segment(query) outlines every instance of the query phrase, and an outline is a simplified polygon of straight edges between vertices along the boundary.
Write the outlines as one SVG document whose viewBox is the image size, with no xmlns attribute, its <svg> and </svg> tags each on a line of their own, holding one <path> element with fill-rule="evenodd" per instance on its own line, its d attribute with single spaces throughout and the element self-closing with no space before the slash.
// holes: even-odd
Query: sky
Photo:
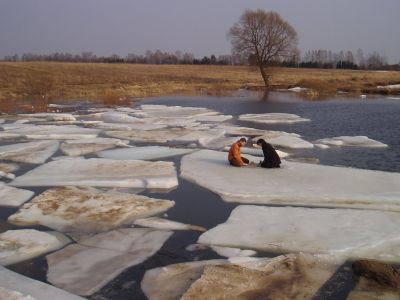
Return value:
<svg viewBox="0 0 400 300">
<path fill-rule="evenodd" d="M 85 51 L 91 51 L 100 56 L 115 54 L 124 56 L 129 53 L 144 54 L 146 50 L 179 51 L 194 53 L 196 57 L 227 54 L 231 53 L 231 45 L 225 34 L 246 9 L 260 9 L 276 11 L 297 30 L 299 38 L 299 47 L 303 54 L 306 50 L 319 49 L 326 49 L 334 51 L 363 49 L 365 54 L 377 51 L 388 58 L 389 63 L 400 63 L 400 0 L 6 0 L 0 0 L 0 57 L 27 52 L 42 54 L 57 52 L 67 52 L 75 54 Z"/>
</svg>

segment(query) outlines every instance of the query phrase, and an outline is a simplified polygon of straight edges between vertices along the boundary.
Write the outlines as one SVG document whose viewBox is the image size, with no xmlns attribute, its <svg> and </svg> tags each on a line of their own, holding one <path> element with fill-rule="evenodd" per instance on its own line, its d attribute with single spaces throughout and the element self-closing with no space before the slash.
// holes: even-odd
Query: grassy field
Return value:
<svg viewBox="0 0 400 300">
<path fill-rule="evenodd" d="M 108 101 L 116 101 L 138 97 L 143 97 L 167 95 L 202 95 L 206 94 L 221 95 L 226 95 L 242 87 L 257 89 L 263 86 L 261 77 L 257 69 L 248 67 L 230 66 L 166 65 L 108 64 L 35 62 L 0 62 L 0 102 L 5 103 L 13 100 L 38 98 L 53 99 L 86 99 Z M 376 86 L 400 83 L 400 72 L 391 72 L 303 69 L 281 68 L 269 69 L 271 76 L 271 85 L 273 89 L 299 86 L 311 89 L 306 96 L 310 98 L 317 98 L 343 91 L 357 94 L 366 93 L 391 93 L 398 94 L 399 91 L 378 90 Z"/>
</svg>

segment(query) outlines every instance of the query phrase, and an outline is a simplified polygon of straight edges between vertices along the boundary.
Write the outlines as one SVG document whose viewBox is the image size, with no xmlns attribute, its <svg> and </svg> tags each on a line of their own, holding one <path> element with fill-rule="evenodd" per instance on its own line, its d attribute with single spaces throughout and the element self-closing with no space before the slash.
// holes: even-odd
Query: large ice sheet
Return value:
<svg viewBox="0 0 400 300">
<path fill-rule="evenodd" d="M 372 209 L 400 211 L 400 174 L 387 172 L 366 170 L 342 167 L 336 167 L 286 161 L 282 160 L 281 168 L 277 169 L 249 168 L 234 168 L 229 165 L 226 153 L 207 150 L 202 150 L 184 156 L 181 165 L 181 176 L 220 195 L 225 201 L 247 203 L 280 204 L 335 207 L 367 208 Z M 258 162 L 260 158 L 248 157 L 252 161 Z"/>
<path fill-rule="evenodd" d="M 11 291 L 16 291 L 26 296 L 23 298 L 0 298 L 4 300 L 34 300 L 32 299 L 41 300 L 81 300 L 85 299 L 62 290 L 45 283 L 26 277 L 0 266 L 0 286 Z"/>
<path fill-rule="evenodd" d="M 29 259 L 60 248 L 71 242 L 67 237 L 60 233 L 54 232 L 43 232 L 31 229 L 22 229 L 20 230 L 9 230 L 0 234 L 0 265 L 8 265 Z"/>
<path fill-rule="evenodd" d="M 20 116 L 25 117 L 42 118 L 48 121 L 76 121 L 76 119 L 72 114 L 64 113 L 36 113 L 32 114 L 20 114 Z"/>
<path fill-rule="evenodd" d="M 19 128 L 8 130 L 0 133 L 0 137 L 9 138 L 17 138 L 40 139 L 78 139 L 95 138 L 101 131 L 97 129 L 85 128 L 73 125 L 66 126 L 48 125 L 27 125 L 23 126 Z"/>
<path fill-rule="evenodd" d="M 40 141 L 36 142 L 32 142 L 13 144 L 12 145 L 0 146 L 0 159 L 26 163 L 39 164 L 43 163 L 58 150 L 59 143 L 55 141 Z"/>
<path fill-rule="evenodd" d="M 6 206 L 17 207 L 21 205 L 23 203 L 29 200 L 34 194 L 34 192 L 28 190 L 20 189 L 8 186 L 3 183 L 0 183 L 0 206 Z"/>
<path fill-rule="evenodd" d="M 75 159 L 64 159 L 50 162 L 40 166 L 15 179 L 9 185 L 20 186 L 84 186 L 107 187 L 159 188 L 166 189 L 176 187 L 178 184 L 175 167 L 172 162 L 165 162 L 159 161 L 155 162 L 135 160 L 116 160 L 96 158 L 86 159 L 77 158 Z"/>
<path fill-rule="evenodd" d="M 166 211 L 174 205 L 173 201 L 165 200 L 161 200 L 139 195 L 115 192 L 106 192 L 92 188 L 61 187 L 49 189 L 21 207 L 19 211 L 8 218 L 8 221 L 13 224 L 22 226 L 39 225 L 43 225 L 61 232 L 97 232 L 110 230 L 125 224 L 130 224 L 136 219 L 149 217 Z"/>
<path fill-rule="evenodd" d="M 71 156 L 80 156 L 99 151 L 113 148 L 118 147 L 125 147 L 129 144 L 128 140 L 115 139 L 111 138 L 91 138 L 93 139 L 73 140 L 67 140 L 62 143 L 60 147 L 64 154 Z"/>
<path fill-rule="evenodd" d="M 207 230 L 203 227 L 196 225 L 186 224 L 166 219 L 155 217 L 149 217 L 151 218 L 140 219 L 136 219 L 134 222 L 135 225 L 163 230 L 188 230 L 201 231 L 203 232 Z"/>
<path fill-rule="evenodd" d="M 260 136 L 273 131 L 267 131 L 253 128 L 236 126 L 226 124 L 222 125 L 218 125 L 218 127 L 216 127 L 225 131 L 227 135 L 242 136 Z"/>
<path fill-rule="evenodd" d="M 162 124 L 146 123 L 100 123 L 95 125 L 97 129 L 108 130 L 117 130 L 121 131 L 130 130 L 152 130 L 166 128 L 167 126 Z"/>
<path fill-rule="evenodd" d="M 398 229 L 400 225 L 400 213 L 368 210 L 279 207 L 246 206 L 242 205 L 233 210 L 227 222 L 223 223 L 201 235 L 199 239 L 199 243 L 230 247 L 243 248 L 280 253 L 300 252 L 321 253 L 331 253 L 350 258 L 357 258 L 374 259 L 400 263 L 400 234 Z"/>
<path fill-rule="evenodd" d="M 194 282 L 181 299 L 186 300 L 214 299 L 229 300 L 256 299 L 278 299 L 282 300 L 303 299 L 312 299 L 325 282 L 329 279 L 338 267 L 338 261 L 334 258 L 328 257 L 327 258 L 302 254 L 300 255 L 294 255 L 280 256 L 272 259 L 258 258 L 254 258 L 247 263 L 233 264 L 205 265 L 201 278 Z"/>
<path fill-rule="evenodd" d="M 11 172 L 13 172 L 19 169 L 19 166 L 15 164 L 11 163 L 0 163 L 0 178 L 11 179 L 9 180 L 15 179 L 15 175 Z"/>
<path fill-rule="evenodd" d="M 217 112 L 206 108 L 198 107 L 186 107 L 176 106 L 154 105 L 139 105 L 142 112 L 137 114 L 132 115 L 138 115 L 144 117 L 168 118 L 186 118 L 203 116 L 210 115 L 217 115 Z"/>
<path fill-rule="evenodd" d="M 336 137 L 328 138 L 317 140 L 316 143 L 331 146 L 347 146 L 364 147 L 379 148 L 385 147 L 389 146 L 385 144 L 375 140 L 371 139 L 366 136 L 340 136 Z"/>
<path fill-rule="evenodd" d="M 106 131 L 105 133 L 109 136 L 113 137 L 131 140 L 137 142 L 166 144 L 166 143 L 174 145 L 184 145 L 194 143 L 203 146 L 220 137 L 224 135 L 225 132 L 222 130 L 213 129 L 207 130 L 200 130 L 185 128 L 171 128 L 169 129 L 165 129 L 142 131 Z"/>
<path fill-rule="evenodd" d="M 114 111 L 110 111 L 110 112 L 101 113 L 101 118 L 104 122 L 117 123 L 141 123 L 142 121 L 141 119 L 131 116 L 126 113 Z"/>
<path fill-rule="evenodd" d="M 267 113 L 263 114 L 243 114 L 239 116 L 239 120 L 245 121 L 249 121 L 257 123 L 271 124 L 280 123 L 288 123 L 288 124 L 300 122 L 310 121 L 310 119 L 303 118 L 299 116 L 294 114 L 282 113 Z"/>
<path fill-rule="evenodd" d="M 181 263 L 170 265 L 163 267 L 147 270 L 141 283 L 141 287 L 144 293 L 149 300 L 175 300 L 180 298 L 188 289 L 194 281 L 200 278 L 206 265 L 215 265 L 226 264 L 227 260 L 211 260 L 191 262 Z"/>
<path fill-rule="evenodd" d="M 193 117 L 196 121 L 203 122 L 223 122 L 227 120 L 231 119 L 234 117 L 231 115 L 204 115 L 200 116 L 197 116 Z"/>
<path fill-rule="evenodd" d="M 111 131 L 106 131 L 105 134 L 112 137 L 131 140 L 136 142 L 153 143 L 157 143 L 162 144 L 166 143 L 170 140 L 182 136 L 191 132 L 192 131 L 188 129 L 178 128 L 172 128 L 170 129 L 163 129 L 143 131 L 121 131 L 117 130 Z"/>
<path fill-rule="evenodd" d="M 49 282 L 58 287 L 78 295 L 90 295 L 97 291 L 127 268 L 141 263 L 154 254 L 161 248 L 164 243 L 172 234 L 172 232 L 166 231 L 157 231 L 146 229 L 119 229 L 95 235 L 86 239 L 79 240 L 79 244 L 74 244 L 47 256 L 48 268 L 47 278 Z"/>
<path fill-rule="evenodd" d="M 105 151 L 102 151 L 96 154 L 100 157 L 121 160 L 147 160 L 156 159 L 186 154 L 194 151 L 193 149 L 175 148 L 166 147 L 162 146 L 147 146 L 143 147 L 135 147 L 124 149 L 117 149 Z"/>
<path fill-rule="evenodd" d="M 284 134 L 273 137 L 272 136 L 267 134 L 253 139 L 254 143 L 255 142 L 259 139 L 263 139 L 265 140 L 272 145 L 278 147 L 288 148 L 295 149 L 309 149 L 314 147 L 315 146 L 311 143 L 295 135 L 289 134 Z"/>
</svg>

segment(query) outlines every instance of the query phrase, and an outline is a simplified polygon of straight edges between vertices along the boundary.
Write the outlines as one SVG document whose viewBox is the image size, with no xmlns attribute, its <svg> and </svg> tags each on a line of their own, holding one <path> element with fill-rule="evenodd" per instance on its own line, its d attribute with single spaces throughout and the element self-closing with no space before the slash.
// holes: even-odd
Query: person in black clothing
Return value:
<svg viewBox="0 0 400 300">
<path fill-rule="evenodd" d="M 264 168 L 279 168 L 281 163 L 280 157 L 279 156 L 273 147 L 263 139 L 259 139 L 257 142 L 257 145 L 261 146 L 263 151 L 264 157 L 264 161 L 260 162 L 260 166 Z"/>
</svg>

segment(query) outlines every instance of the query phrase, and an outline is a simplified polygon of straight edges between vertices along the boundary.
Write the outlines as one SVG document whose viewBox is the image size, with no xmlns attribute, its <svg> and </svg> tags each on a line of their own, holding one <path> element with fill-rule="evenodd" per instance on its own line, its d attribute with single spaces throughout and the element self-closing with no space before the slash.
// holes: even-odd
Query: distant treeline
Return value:
<svg viewBox="0 0 400 300">
<path fill-rule="evenodd" d="M 5 56 L 3 61 L 26 61 L 24 62 L 39 61 L 68 62 L 95 63 L 121 63 L 144 64 L 179 64 L 202 65 L 256 65 L 253 57 L 245 57 L 238 55 L 233 55 L 205 56 L 201 59 L 197 58 L 191 53 L 184 53 L 177 51 L 174 53 L 164 52 L 160 50 L 152 51 L 148 50 L 144 55 L 139 55 L 131 53 L 124 57 L 115 54 L 108 56 L 98 56 L 92 52 L 83 52 L 80 54 L 74 54 L 59 52 L 48 54 L 41 54 L 25 53 L 20 56 L 16 54 L 11 56 Z M 337 53 L 330 50 L 318 49 L 320 50 L 308 50 L 302 57 L 298 51 L 284 60 L 274 62 L 274 66 L 280 66 L 302 68 L 344 69 L 388 70 L 400 70 L 400 63 L 389 65 L 385 56 L 375 52 L 364 56 L 362 49 L 358 49 L 356 53 L 349 51 L 341 51 Z"/>
</svg>

